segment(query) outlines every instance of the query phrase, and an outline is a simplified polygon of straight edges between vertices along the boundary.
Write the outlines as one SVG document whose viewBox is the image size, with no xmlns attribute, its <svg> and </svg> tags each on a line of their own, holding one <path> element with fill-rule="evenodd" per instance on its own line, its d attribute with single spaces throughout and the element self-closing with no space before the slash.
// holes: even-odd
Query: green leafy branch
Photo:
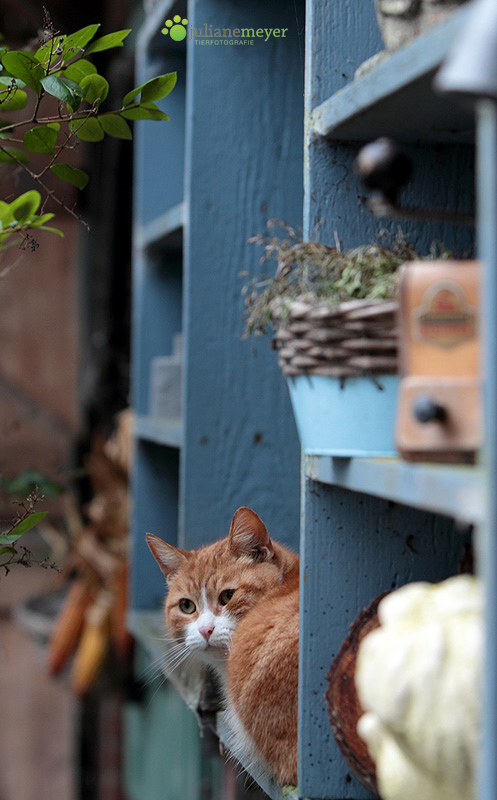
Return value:
<svg viewBox="0 0 497 800">
<path fill-rule="evenodd" d="M 48 512 L 35 512 L 33 508 L 44 498 L 36 487 L 28 496 L 26 501 L 19 504 L 20 509 L 10 524 L 8 529 L 0 535 L 0 568 L 4 568 L 6 576 L 10 571 L 10 567 L 15 564 L 30 567 L 36 564 L 44 568 L 50 568 L 57 569 L 56 565 L 45 560 L 39 561 L 33 557 L 30 550 L 20 543 L 21 537 L 40 523 L 46 516 Z"/>
<path fill-rule="evenodd" d="M 49 171 L 59 179 L 81 190 L 88 184 L 89 174 L 64 161 L 64 153 L 75 146 L 77 141 L 94 142 L 102 140 L 105 135 L 121 139 L 133 139 L 129 122 L 136 120 L 167 121 L 170 117 L 156 105 L 171 92 L 176 82 L 176 73 L 170 73 L 152 78 L 126 94 L 118 108 L 110 109 L 103 106 L 111 88 L 88 56 L 122 46 L 131 29 L 121 30 L 95 39 L 100 24 L 89 25 L 67 36 L 56 31 L 45 11 L 45 32 L 37 51 L 0 49 L 0 113 L 18 112 L 27 108 L 31 95 L 33 110 L 27 119 L 13 122 L 0 121 L 0 163 L 13 164 L 23 169 L 38 186 L 9 203 L 0 201 L 0 250 L 19 242 L 24 246 L 33 246 L 28 230 L 43 230 L 62 235 L 60 230 L 46 225 L 55 214 L 43 213 L 44 202 L 50 197 L 62 208 L 81 221 L 73 207 L 69 207 L 45 182 Z M 36 170 L 29 164 L 33 154 L 46 156 L 44 164 Z M 53 103 L 53 98 L 57 99 L 57 112 L 47 111 L 47 102 Z"/>
</svg>

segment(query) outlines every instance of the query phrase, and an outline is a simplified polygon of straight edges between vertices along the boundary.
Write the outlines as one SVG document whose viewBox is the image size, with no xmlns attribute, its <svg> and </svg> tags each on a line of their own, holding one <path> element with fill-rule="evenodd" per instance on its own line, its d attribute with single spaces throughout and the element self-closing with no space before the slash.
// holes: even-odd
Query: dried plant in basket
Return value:
<svg viewBox="0 0 497 800">
<path fill-rule="evenodd" d="M 246 335 L 267 332 L 268 324 L 273 326 L 275 346 L 279 353 L 279 363 L 285 375 L 311 374 L 342 378 L 361 375 L 394 374 L 397 370 L 396 295 L 396 274 L 400 264 L 418 257 L 413 248 L 399 235 L 390 242 L 379 242 L 345 251 L 322 243 L 303 241 L 292 228 L 284 227 L 288 238 L 255 236 L 251 241 L 264 245 L 265 251 L 262 262 L 274 257 L 279 264 L 275 276 L 256 279 L 245 287 L 246 319 Z M 270 230 L 281 224 L 271 220 L 267 225 Z"/>
</svg>

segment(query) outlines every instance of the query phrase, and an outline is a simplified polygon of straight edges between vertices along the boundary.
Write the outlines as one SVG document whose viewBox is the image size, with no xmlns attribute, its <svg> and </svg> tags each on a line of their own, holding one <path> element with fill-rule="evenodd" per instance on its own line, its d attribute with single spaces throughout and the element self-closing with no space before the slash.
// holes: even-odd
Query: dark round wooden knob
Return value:
<svg viewBox="0 0 497 800">
<path fill-rule="evenodd" d="M 428 395 L 420 395 L 415 398 L 412 408 L 412 412 L 417 421 L 423 424 L 430 422 L 444 422 L 446 418 L 446 411 L 443 406 L 436 402 Z"/>
<path fill-rule="evenodd" d="M 404 151 L 391 139 L 387 137 L 382 137 L 362 147 L 354 161 L 354 171 L 367 188 L 382 193 L 390 202 L 395 203 L 398 192 L 408 181 L 411 175 L 412 167 L 410 159 Z"/>
</svg>

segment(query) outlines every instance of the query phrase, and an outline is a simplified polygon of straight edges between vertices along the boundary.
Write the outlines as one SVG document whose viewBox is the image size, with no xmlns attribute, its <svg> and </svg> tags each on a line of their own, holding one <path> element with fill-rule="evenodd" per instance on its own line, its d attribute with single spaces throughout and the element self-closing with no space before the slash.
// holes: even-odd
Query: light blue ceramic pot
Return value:
<svg viewBox="0 0 497 800">
<path fill-rule="evenodd" d="M 302 375 L 294 378 L 287 378 L 294 413 L 301 443 L 306 453 L 315 455 L 387 457 L 396 455 L 394 443 L 394 434 L 399 376 L 394 375 L 340 379 L 315 375 L 309 376 Z"/>
</svg>

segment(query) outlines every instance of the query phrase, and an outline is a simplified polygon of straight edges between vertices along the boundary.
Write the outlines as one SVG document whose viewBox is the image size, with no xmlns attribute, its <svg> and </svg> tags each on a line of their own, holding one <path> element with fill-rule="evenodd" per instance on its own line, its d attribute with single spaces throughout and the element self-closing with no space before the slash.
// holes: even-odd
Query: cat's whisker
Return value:
<svg viewBox="0 0 497 800">
<path fill-rule="evenodd" d="M 172 674 L 176 669 L 188 659 L 191 654 L 187 650 L 186 652 L 177 654 L 172 658 L 167 659 L 162 666 L 162 669 L 165 675 L 168 676 Z"/>
<path fill-rule="evenodd" d="M 165 657 L 163 653 L 161 656 L 152 660 L 149 665 L 140 672 L 138 679 L 148 684 L 153 682 L 157 678 L 163 675 L 163 665 Z"/>
<path fill-rule="evenodd" d="M 139 675 L 139 679 L 148 682 L 152 682 L 156 677 L 167 675 L 171 673 L 188 653 L 187 651 L 185 656 L 185 646 L 183 642 L 176 642 L 164 639 L 162 640 L 170 642 L 165 650 L 157 657 L 152 660 L 142 671 Z"/>
<path fill-rule="evenodd" d="M 158 680 L 157 685 L 149 701 L 149 705 L 157 694 L 163 687 L 174 671 L 182 662 L 187 662 L 191 655 L 187 650 L 186 652 L 176 654 L 177 662 L 172 665 L 168 659 L 169 653 L 164 653 L 160 658 L 155 660 L 155 664 L 158 669 L 155 676 Z"/>
<path fill-rule="evenodd" d="M 158 693 L 164 686 L 167 681 L 167 676 L 163 675 L 162 673 L 161 678 L 158 682 L 156 687 L 149 699 L 146 707 L 150 707 L 153 701 Z"/>
</svg>

